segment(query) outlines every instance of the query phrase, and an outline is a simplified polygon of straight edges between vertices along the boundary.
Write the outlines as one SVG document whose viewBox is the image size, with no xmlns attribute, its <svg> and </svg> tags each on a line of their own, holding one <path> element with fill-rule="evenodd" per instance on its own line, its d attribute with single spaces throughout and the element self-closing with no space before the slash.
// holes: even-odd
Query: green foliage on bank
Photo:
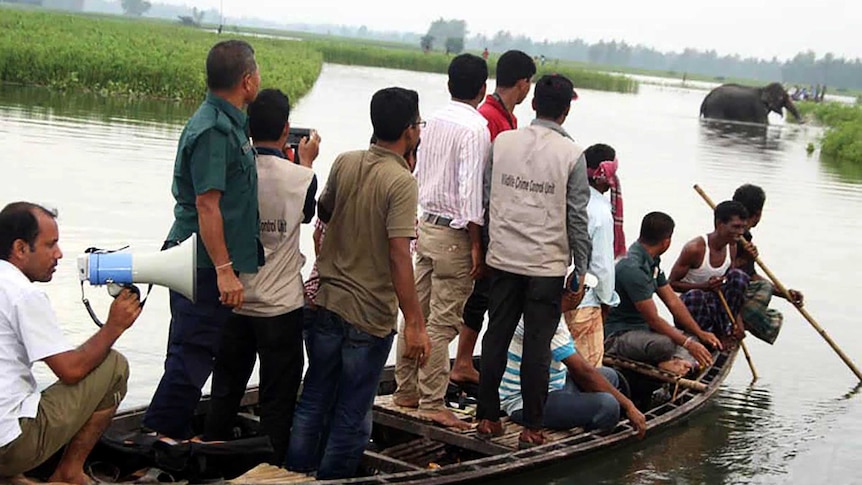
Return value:
<svg viewBox="0 0 862 485">
<path fill-rule="evenodd" d="M 828 127 L 821 142 L 821 153 L 837 162 L 847 162 L 862 165 L 862 108 L 858 105 L 850 105 L 838 103 L 798 103 L 797 105 L 803 118 L 812 119 Z"/>
<path fill-rule="evenodd" d="M 211 46 L 219 40 L 229 37 L 168 22 L 123 19 L 118 17 L 95 17 L 27 9 L 3 9 L 0 14 L 0 67 L 0 81 L 49 87 L 59 90 L 80 90 L 106 94 L 117 94 L 185 100 L 201 100 L 205 92 L 205 58 Z M 304 43 L 277 39 L 246 38 L 254 47 L 262 75 L 262 86 L 282 88 L 293 99 L 297 99 L 311 89 L 319 74 L 322 63 L 322 55 Z"/>
</svg>

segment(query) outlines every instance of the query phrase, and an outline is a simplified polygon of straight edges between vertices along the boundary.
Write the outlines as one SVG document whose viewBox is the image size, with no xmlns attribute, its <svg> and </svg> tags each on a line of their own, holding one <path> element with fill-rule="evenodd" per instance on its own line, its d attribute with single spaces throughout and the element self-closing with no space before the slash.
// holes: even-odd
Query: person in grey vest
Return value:
<svg viewBox="0 0 862 485">
<path fill-rule="evenodd" d="M 537 446 L 545 442 L 541 431 L 544 406 L 548 391 L 551 340 L 561 316 L 561 306 L 565 285 L 566 298 L 576 305 L 583 296 L 583 281 L 591 249 L 586 208 L 590 195 L 583 152 L 562 126 L 576 95 L 570 80 L 561 75 L 545 75 L 536 84 L 532 104 L 537 116 L 530 126 L 499 134 L 492 147 L 492 158 L 485 172 L 486 203 L 489 211 L 489 245 L 486 262 L 492 272 L 489 305 L 489 325 L 482 343 L 477 433 L 483 437 L 501 436 L 504 432 L 500 417 L 499 387 L 506 367 L 507 349 L 520 319 L 524 320 L 523 354 L 520 367 L 525 429 L 519 437 L 519 447 Z M 575 264 L 568 283 L 564 285 L 567 269 L 573 259 Z"/>
</svg>

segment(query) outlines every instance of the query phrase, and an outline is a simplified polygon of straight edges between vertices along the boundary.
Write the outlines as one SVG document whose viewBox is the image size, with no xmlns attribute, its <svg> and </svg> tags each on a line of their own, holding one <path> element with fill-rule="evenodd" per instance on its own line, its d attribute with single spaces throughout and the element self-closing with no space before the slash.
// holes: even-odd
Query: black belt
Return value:
<svg viewBox="0 0 862 485">
<path fill-rule="evenodd" d="M 424 221 L 432 224 L 445 227 L 449 227 L 453 220 L 452 218 L 445 217 L 433 214 L 426 213 L 423 218 Z"/>
</svg>

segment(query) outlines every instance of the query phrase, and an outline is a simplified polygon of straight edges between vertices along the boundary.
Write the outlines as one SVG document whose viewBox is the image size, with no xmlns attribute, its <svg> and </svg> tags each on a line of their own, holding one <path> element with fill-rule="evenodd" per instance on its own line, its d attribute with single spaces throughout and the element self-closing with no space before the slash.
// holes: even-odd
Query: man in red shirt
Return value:
<svg viewBox="0 0 862 485">
<path fill-rule="evenodd" d="M 520 50 L 509 50 L 500 57 L 496 66 L 496 86 L 493 94 L 488 95 L 478 110 L 487 120 L 492 143 L 500 132 L 517 128 L 517 120 L 513 112 L 516 105 L 524 101 L 531 89 L 531 78 L 536 74 L 536 64 L 530 56 Z M 463 314 L 464 323 L 461 327 L 456 359 L 450 374 L 450 381 L 457 383 L 468 383 L 479 384 L 479 374 L 472 362 L 473 353 L 488 307 L 488 295 L 490 278 L 486 275 L 474 283 L 474 289 L 465 306 Z M 483 228 L 483 252 L 487 250 L 487 223 Z"/>
</svg>

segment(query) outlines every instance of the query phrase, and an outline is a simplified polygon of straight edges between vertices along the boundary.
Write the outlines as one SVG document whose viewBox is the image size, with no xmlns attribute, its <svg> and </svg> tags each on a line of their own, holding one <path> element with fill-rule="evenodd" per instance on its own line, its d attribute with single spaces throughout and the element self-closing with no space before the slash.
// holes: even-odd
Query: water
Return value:
<svg viewBox="0 0 862 485">
<path fill-rule="evenodd" d="M 764 260 L 784 284 L 804 291 L 808 309 L 851 358 L 862 365 L 862 337 L 854 301 L 862 287 L 852 268 L 860 268 L 854 254 L 862 235 L 862 170 L 808 156 L 804 148 L 822 134 L 817 127 L 786 125 L 776 116 L 768 129 L 731 130 L 703 125 L 696 115 L 705 91 L 665 85 L 644 85 L 637 96 L 581 90 L 564 127 L 583 145 L 605 141 L 618 150 L 626 205 L 626 232 L 630 241 L 636 237 L 642 215 L 655 209 L 670 213 L 678 223 L 674 243 L 663 261 L 667 271 L 686 240 L 711 230 L 711 213 L 691 187 L 698 182 L 717 202 L 729 197 L 736 186 L 748 181 L 763 186 L 769 196 L 756 240 Z M 774 347 L 749 338 L 749 346 L 761 378 L 752 386 L 745 362 L 741 357 L 715 400 L 686 424 L 648 437 L 642 442 L 605 452 L 532 475 L 536 482 L 563 484 L 587 483 L 630 484 L 675 483 L 862 483 L 855 468 L 862 450 L 862 410 L 854 376 L 813 330 L 790 306 L 781 300 L 773 304 L 785 313 L 785 327 Z M 45 93 L 39 90 L 0 87 L 1 203 L 25 198 L 58 208 L 64 258 L 47 290 L 71 342 L 82 343 L 95 329 L 81 306 L 74 257 L 90 245 L 109 248 L 130 244 L 139 251 L 157 251 L 171 223 L 170 179 L 176 143 L 184 121 L 196 106 L 164 102 L 130 102 Z M 293 125 L 318 128 L 324 140 L 315 170 L 324 181 L 331 162 L 339 152 L 366 146 L 371 133 L 367 107 L 372 93 L 383 86 L 398 85 L 417 89 L 425 116 L 447 102 L 446 76 L 381 69 L 326 65 L 314 89 L 297 105 L 291 118 Z M 168 326 L 167 291 L 156 288 L 140 320 L 116 345 L 132 364 L 130 388 L 124 407 L 147 404 L 160 376 Z M 102 289 L 87 289 L 87 294 L 103 317 L 110 301 Z M 311 227 L 303 232 L 302 252 L 312 255 Z M 523 124 L 532 118 L 528 102 L 515 111 Z M 52 382 L 44 367 L 38 367 L 40 384 Z"/>
</svg>

